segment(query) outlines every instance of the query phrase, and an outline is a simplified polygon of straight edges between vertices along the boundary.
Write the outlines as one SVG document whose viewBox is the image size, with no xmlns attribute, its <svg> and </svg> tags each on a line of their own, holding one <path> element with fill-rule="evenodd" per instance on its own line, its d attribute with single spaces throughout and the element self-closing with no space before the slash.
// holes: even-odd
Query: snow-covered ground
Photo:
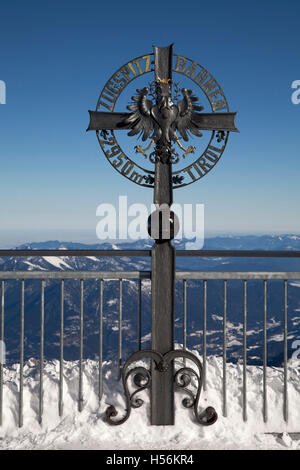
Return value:
<svg viewBox="0 0 300 470">
<path fill-rule="evenodd" d="M 125 410 L 121 385 L 116 379 L 116 374 L 111 363 L 104 363 L 104 391 L 101 406 L 98 405 L 98 362 L 89 360 L 85 361 L 83 381 L 84 393 L 84 409 L 80 414 L 77 409 L 78 387 L 78 362 L 66 362 L 64 374 L 64 418 L 58 418 L 58 387 L 59 363 L 55 361 L 46 363 L 44 375 L 44 407 L 43 424 L 39 425 L 37 418 L 38 410 L 39 369 L 37 363 L 32 360 L 26 363 L 24 370 L 24 425 L 22 429 L 18 429 L 18 398 L 19 366 L 4 369 L 4 398 L 3 425 L 0 429 L 0 449 L 162 449 L 166 450 L 179 449 L 185 450 L 210 449 L 300 449 L 300 441 L 293 441 L 286 432 L 300 432 L 300 364 L 289 364 L 289 424 L 283 421 L 283 369 L 268 368 L 268 408 L 269 422 L 264 425 L 262 415 L 262 369 L 258 367 L 248 367 L 248 422 L 244 423 L 242 417 L 242 367 L 238 365 L 228 364 L 228 418 L 222 417 L 222 362 L 220 358 L 209 357 L 207 367 L 208 381 L 207 392 L 202 392 L 201 406 L 215 406 L 220 418 L 215 425 L 207 428 L 202 427 L 195 422 L 191 411 L 184 408 L 181 403 L 183 396 L 180 392 L 176 392 L 176 426 L 158 428 L 149 426 L 149 402 L 146 391 L 139 395 L 145 399 L 144 407 L 133 410 L 128 421 L 121 426 L 109 426 L 104 420 L 105 408 L 113 403 L 121 413 Z M 284 433 L 281 439 L 265 433 L 272 432 Z"/>
</svg>

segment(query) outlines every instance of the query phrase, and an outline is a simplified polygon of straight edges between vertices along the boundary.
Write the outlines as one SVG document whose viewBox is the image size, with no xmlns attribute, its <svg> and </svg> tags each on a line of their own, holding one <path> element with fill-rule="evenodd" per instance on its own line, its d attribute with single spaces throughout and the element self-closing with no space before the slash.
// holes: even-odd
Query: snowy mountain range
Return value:
<svg viewBox="0 0 300 470">
<path fill-rule="evenodd" d="M 41 270 L 77 270 L 110 271 L 150 270 L 152 261 L 148 258 L 104 257 L 48 257 L 0 258 L 0 270 Z M 295 259 L 177 258 L 177 270 L 230 271 L 300 271 L 300 259 Z M 300 236 L 294 235 L 277 236 L 226 236 L 207 239 L 203 249 L 226 250 L 300 250 Z M 283 358 L 283 282 L 271 280 L 268 284 L 268 365 L 281 366 Z M 254 365 L 261 365 L 262 359 L 263 281 L 248 281 L 248 363 Z M 237 362 L 242 358 L 243 320 L 243 281 L 228 281 L 228 338 L 228 361 Z M 39 357 L 40 337 L 40 280 L 25 280 L 25 359 Z M 99 281 L 87 280 L 84 289 L 84 359 L 94 359 L 98 356 L 99 332 Z M 208 355 L 221 355 L 223 339 L 223 281 L 208 281 L 207 316 L 207 341 Z M 80 299 L 79 280 L 65 280 L 65 360 L 76 360 L 79 356 L 79 315 Z M 48 360 L 59 358 L 60 282 L 56 280 L 46 281 L 45 296 L 45 355 Z M 20 295 L 20 281 L 6 281 L 5 302 L 5 338 L 9 362 L 17 362 L 19 357 Z M 118 281 L 104 281 L 104 359 L 110 360 L 116 357 L 118 341 Z M 123 347 L 125 359 L 137 349 L 137 326 L 138 286 L 136 281 L 123 281 Z M 188 329 L 187 347 L 202 352 L 203 293 L 201 281 L 188 281 L 187 308 Z M 86 245 L 79 243 L 53 241 L 38 243 L 29 243 L 18 247 L 18 249 L 151 249 L 152 241 L 142 240 L 134 243 Z M 293 352 L 293 343 L 300 335 L 300 282 L 295 281 L 288 284 L 288 340 L 289 358 Z M 143 348 L 150 348 L 151 308 L 151 290 L 150 281 L 144 279 L 142 301 L 142 334 Z M 183 294 L 182 282 L 176 282 L 175 338 L 177 343 L 182 343 L 183 303 Z M 174 242 L 177 249 L 184 249 L 186 240 Z"/>
</svg>

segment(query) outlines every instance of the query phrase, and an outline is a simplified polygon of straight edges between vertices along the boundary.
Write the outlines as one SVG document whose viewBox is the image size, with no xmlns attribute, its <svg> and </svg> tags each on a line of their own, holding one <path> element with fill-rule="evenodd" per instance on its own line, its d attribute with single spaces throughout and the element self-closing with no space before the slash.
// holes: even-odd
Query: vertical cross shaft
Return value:
<svg viewBox="0 0 300 470">
<path fill-rule="evenodd" d="M 174 349 L 174 307 L 175 251 L 170 240 L 157 240 L 152 249 L 152 349 L 162 354 L 166 353 Z M 174 425 L 174 386 L 173 363 L 171 363 L 169 369 L 162 373 L 152 363 L 151 410 L 151 425 Z M 167 140 L 169 122 L 167 110 L 164 117 L 160 116 L 163 133 L 161 138 L 156 145 L 156 158 L 154 197 L 154 204 L 159 206 L 163 204 L 170 207 L 173 201 L 171 151 L 171 143 Z M 168 100 L 171 96 L 172 63 L 173 45 L 165 48 L 154 48 L 155 66 L 155 77 L 157 89 L 157 105 L 159 113 L 163 113 L 162 108 L 168 105 Z"/>
</svg>

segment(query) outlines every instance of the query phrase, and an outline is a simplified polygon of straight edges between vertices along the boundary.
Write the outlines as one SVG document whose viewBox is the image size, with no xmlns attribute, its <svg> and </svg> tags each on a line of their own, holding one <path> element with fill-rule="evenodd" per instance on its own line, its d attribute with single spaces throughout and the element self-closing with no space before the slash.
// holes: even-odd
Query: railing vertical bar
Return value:
<svg viewBox="0 0 300 470">
<path fill-rule="evenodd" d="M 244 300 L 243 313 L 243 419 L 245 423 L 248 419 L 247 414 L 247 280 L 244 280 L 244 285 L 243 296 Z"/>
<path fill-rule="evenodd" d="M 83 408 L 83 307 L 84 281 L 82 278 L 80 281 L 80 341 L 79 362 L 79 389 L 78 404 L 78 408 L 79 412 L 81 412 Z"/>
<path fill-rule="evenodd" d="M 5 360 L 4 353 L 5 355 L 4 344 L 4 316 L 5 314 L 4 309 L 5 303 L 4 305 L 5 287 L 5 282 L 4 279 L 1 283 L 1 320 L 0 325 L 1 323 L 0 339 L 3 350 L 2 351 L 2 357 L 3 361 Z M 3 422 L 3 364 L 1 360 L 0 361 L 0 426 L 2 426 Z"/>
<path fill-rule="evenodd" d="M 21 282 L 21 301 L 20 324 L 20 379 L 19 402 L 19 427 L 21 428 L 23 425 L 23 380 L 24 358 L 24 290 L 25 288 L 24 283 L 24 279 L 22 279 Z"/>
<path fill-rule="evenodd" d="M 187 282 L 185 278 L 183 281 L 183 350 L 185 351 L 187 347 Z M 184 358 L 184 365 L 186 365 L 186 361 Z"/>
<path fill-rule="evenodd" d="M 121 379 L 122 369 L 122 303 L 123 285 L 123 281 L 121 278 L 119 281 L 119 326 L 118 324 L 119 330 L 118 353 L 118 363 L 119 361 L 118 368 L 118 377 L 119 381 Z"/>
<path fill-rule="evenodd" d="M 287 291 L 288 285 L 287 287 L 287 282 L 285 279 L 284 284 L 284 419 L 287 424 L 289 419 L 288 402 L 288 340 L 287 342 L 288 334 L 288 328 L 287 324 L 288 316 L 288 302 Z"/>
<path fill-rule="evenodd" d="M 44 295 L 45 281 L 41 279 L 41 306 L 40 329 L 40 372 L 39 395 L 39 424 L 42 424 L 43 406 L 43 376 L 44 354 L 44 315 L 45 299 Z"/>
<path fill-rule="evenodd" d="M 103 279 L 100 279 L 99 294 L 99 406 L 101 401 L 103 393 Z"/>
<path fill-rule="evenodd" d="M 64 350 L 64 279 L 61 280 L 60 289 L 60 361 L 59 384 L 59 416 L 61 417 L 63 414 L 63 372 Z"/>
<path fill-rule="evenodd" d="M 206 371 L 207 351 L 207 340 L 206 336 L 207 324 L 207 280 L 204 280 L 203 283 L 203 390 L 206 391 Z"/>
<path fill-rule="evenodd" d="M 268 414 L 267 391 L 267 281 L 265 280 L 263 281 L 264 287 L 264 312 L 263 317 L 264 315 L 263 322 L 263 417 L 265 424 L 268 420 Z"/>
<path fill-rule="evenodd" d="M 141 308 L 142 290 L 142 281 L 143 280 L 139 279 L 138 284 L 138 349 L 140 352 L 141 348 Z"/>
<path fill-rule="evenodd" d="M 223 416 L 227 418 L 227 282 L 225 279 L 223 286 Z"/>
</svg>

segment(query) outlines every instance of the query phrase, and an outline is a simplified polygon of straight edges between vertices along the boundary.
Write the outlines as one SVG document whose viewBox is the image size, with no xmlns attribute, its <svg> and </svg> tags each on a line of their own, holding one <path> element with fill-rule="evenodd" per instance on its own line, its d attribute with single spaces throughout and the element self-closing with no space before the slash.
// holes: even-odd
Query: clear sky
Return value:
<svg viewBox="0 0 300 470">
<path fill-rule="evenodd" d="M 284 2 L 265 0 L 195 2 L 171 0 L 146 2 L 138 1 L 28 1 L 2 2 L 0 13 L 0 79 L 7 83 L 7 105 L 0 105 L 0 242 L 2 246 L 33 239 L 83 239 L 86 232 L 93 239 L 97 220 L 95 207 L 104 202 L 117 203 L 118 195 L 128 195 L 129 202 L 152 202 L 152 191 L 138 186 L 122 177 L 107 163 L 94 134 L 85 132 L 88 122 L 88 109 L 95 109 L 98 96 L 105 83 L 118 68 L 132 58 L 152 52 L 152 44 L 163 46 L 175 42 L 175 52 L 190 57 L 208 69 L 219 81 L 227 97 L 231 111 L 238 111 L 237 124 L 241 134 L 231 134 L 227 149 L 217 166 L 199 182 L 175 192 L 175 201 L 179 203 L 205 203 L 206 233 L 300 232 L 300 157 L 299 153 L 300 107 L 291 103 L 291 83 L 300 79 L 300 36 L 299 31 L 300 3 L 295 0 Z"/>
</svg>

